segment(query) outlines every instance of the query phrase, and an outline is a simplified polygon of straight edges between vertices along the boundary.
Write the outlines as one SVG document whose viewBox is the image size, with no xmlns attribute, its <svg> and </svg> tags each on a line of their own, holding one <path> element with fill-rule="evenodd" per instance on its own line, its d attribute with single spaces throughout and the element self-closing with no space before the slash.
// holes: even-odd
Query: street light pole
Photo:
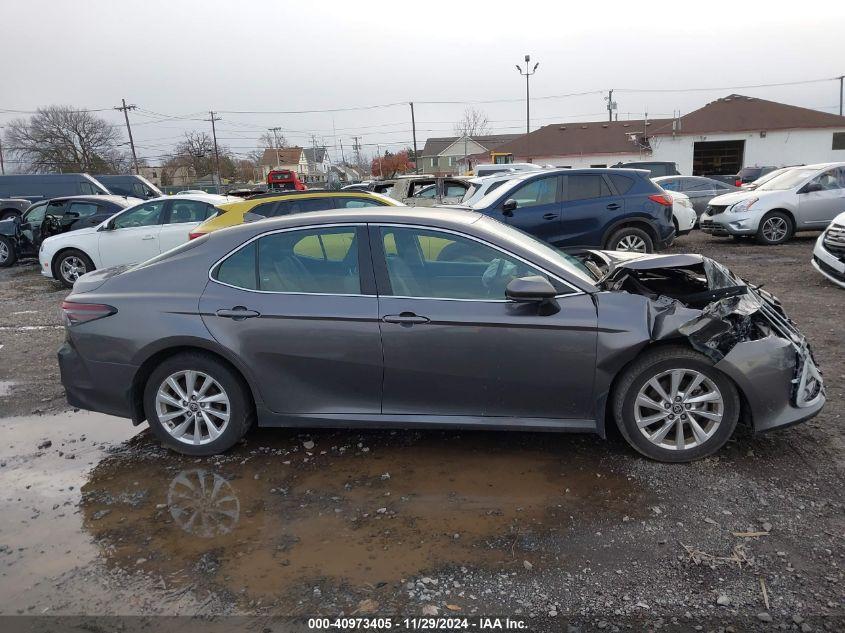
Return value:
<svg viewBox="0 0 845 633">
<path fill-rule="evenodd" d="M 532 69 L 529 65 L 530 61 L 530 55 L 526 54 L 524 58 L 525 64 L 525 71 L 523 71 L 521 66 L 517 64 L 516 67 L 519 73 L 525 77 L 526 81 L 526 158 L 529 163 L 530 161 L 530 156 L 529 145 L 530 141 L 527 136 L 530 134 L 530 88 L 529 84 L 530 80 L 530 76 L 536 72 L 539 62 L 536 62 Z"/>
</svg>

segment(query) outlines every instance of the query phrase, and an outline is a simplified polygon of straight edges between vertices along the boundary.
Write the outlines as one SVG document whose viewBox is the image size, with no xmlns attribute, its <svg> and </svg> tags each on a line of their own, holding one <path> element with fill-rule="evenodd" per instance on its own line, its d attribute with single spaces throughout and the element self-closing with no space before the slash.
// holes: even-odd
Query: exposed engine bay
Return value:
<svg viewBox="0 0 845 633">
<path fill-rule="evenodd" d="M 588 251 L 578 257 L 594 274 L 601 274 L 597 285 L 603 290 L 638 294 L 650 301 L 651 337 L 653 341 L 685 337 L 693 348 L 719 363 L 738 348 L 741 343 L 760 341 L 762 345 L 781 345 L 786 341 L 793 350 L 794 373 L 791 402 L 796 407 L 812 407 L 824 394 L 823 381 L 807 341 L 784 311 L 778 299 L 766 291 L 734 275 L 729 269 L 706 257 L 694 254 L 660 255 L 603 251 Z"/>
</svg>

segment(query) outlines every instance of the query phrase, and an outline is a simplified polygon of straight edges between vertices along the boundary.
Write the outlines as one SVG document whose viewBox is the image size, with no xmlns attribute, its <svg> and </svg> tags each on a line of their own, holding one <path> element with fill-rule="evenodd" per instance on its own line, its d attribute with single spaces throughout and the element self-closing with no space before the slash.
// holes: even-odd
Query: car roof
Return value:
<svg viewBox="0 0 845 633">
<path fill-rule="evenodd" d="M 240 200 L 234 197 L 216 194 L 210 194 L 204 193 L 202 194 L 190 194 L 164 195 L 146 200 L 143 202 L 148 202 L 162 200 L 176 200 L 180 201 L 187 200 L 193 200 L 208 203 L 214 205 L 231 201 L 234 202 Z"/>
<path fill-rule="evenodd" d="M 223 208 L 239 208 L 245 205 L 250 206 L 277 201 L 295 200 L 328 197 L 357 198 L 364 200 L 374 200 L 387 203 L 392 206 L 404 206 L 399 201 L 375 192 L 350 190 L 344 191 L 334 191 L 320 190 L 316 191 L 279 192 L 275 194 L 264 194 L 243 199 L 238 199 L 215 206 Z"/>
<path fill-rule="evenodd" d="M 49 199 L 48 202 L 57 201 L 71 201 L 75 200 L 82 201 L 90 201 L 95 202 L 104 200 L 125 207 L 130 206 L 142 201 L 141 199 L 130 196 L 122 196 L 114 194 L 108 195 L 85 195 L 61 196 Z"/>
</svg>

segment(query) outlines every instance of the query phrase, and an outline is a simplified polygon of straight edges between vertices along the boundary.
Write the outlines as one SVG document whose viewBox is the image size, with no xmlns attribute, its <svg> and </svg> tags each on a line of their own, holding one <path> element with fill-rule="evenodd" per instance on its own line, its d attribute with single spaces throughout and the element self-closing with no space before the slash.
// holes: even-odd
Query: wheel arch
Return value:
<svg viewBox="0 0 845 633">
<path fill-rule="evenodd" d="M 796 217 L 793 211 L 785 207 L 777 207 L 768 210 L 760 217 L 760 222 L 767 216 L 772 213 L 777 212 L 783 213 L 788 216 L 792 224 L 792 228 L 793 232 L 798 231 L 798 226 L 797 222 Z"/>
<path fill-rule="evenodd" d="M 59 279 L 57 272 L 57 263 L 60 256 L 69 251 L 77 251 L 83 254 L 91 261 L 93 266 L 92 270 L 97 270 L 97 266 L 93 257 L 84 249 L 74 246 L 65 246 L 56 251 L 52 257 L 50 270 L 54 279 Z"/>
<path fill-rule="evenodd" d="M 621 229 L 630 227 L 634 228 L 638 228 L 647 232 L 656 246 L 659 241 L 658 231 L 652 221 L 643 217 L 630 217 L 622 218 L 609 225 L 605 230 L 602 239 L 602 248 L 606 249 L 609 241 L 613 234 Z"/>
<path fill-rule="evenodd" d="M 225 355 L 204 345 L 188 342 L 162 348 L 148 355 L 138 368 L 130 386 L 129 400 L 132 414 L 132 421 L 134 425 L 138 425 L 146 419 L 143 402 L 144 390 L 148 379 L 156 367 L 167 359 L 180 354 L 187 353 L 200 354 L 214 359 L 224 364 L 237 375 L 247 390 L 254 410 L 260 400 L 250 382 L 240 367 Z"/>
</svg>

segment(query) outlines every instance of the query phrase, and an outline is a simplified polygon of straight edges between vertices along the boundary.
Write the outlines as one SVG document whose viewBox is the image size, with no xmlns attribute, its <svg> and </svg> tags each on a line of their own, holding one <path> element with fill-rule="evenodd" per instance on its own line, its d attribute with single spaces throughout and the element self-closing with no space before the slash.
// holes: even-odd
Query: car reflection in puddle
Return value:
<svg viewBox="0 0 845 633">
<path fill-rule="evenodd" d="M 171 482 L 168 490 L 167 503 L 170 513 L 176 525 L 185 532 L 205 539 L 230 533 L 239 521 L 240 505 L 236 494 L 230 483 L 218 474 L 200 468 L 180 472 Z"/>
<path fill-rule="evenodd" d="M 647 505 L 637 485 L 603 465 L 607 446 L 591 438 L 505 433 L 451 433 L 326 431 L 315 435 L 305 445 L 292 431 L 257 432 L 247 443 L 222 456 L 198 459 L 179 456 L 159 447 L 148 434 L 132 439 L 124 449 L 107 457 L 94 468 L 82 491 L 83 523 L 108 564 L 161 579 L 167 587 L 191 585 L 253 601 L 294 604 L 316 587 L 375 587 L 400 594 L 403 580 L 457 566 L 506 571 L 547 568 L 564 566 L 572 552 L 584 550 L 578 539 L 590 537 L 609 522 L 618 523 L 622 516 L 640 517 Z"/>
</svg>

